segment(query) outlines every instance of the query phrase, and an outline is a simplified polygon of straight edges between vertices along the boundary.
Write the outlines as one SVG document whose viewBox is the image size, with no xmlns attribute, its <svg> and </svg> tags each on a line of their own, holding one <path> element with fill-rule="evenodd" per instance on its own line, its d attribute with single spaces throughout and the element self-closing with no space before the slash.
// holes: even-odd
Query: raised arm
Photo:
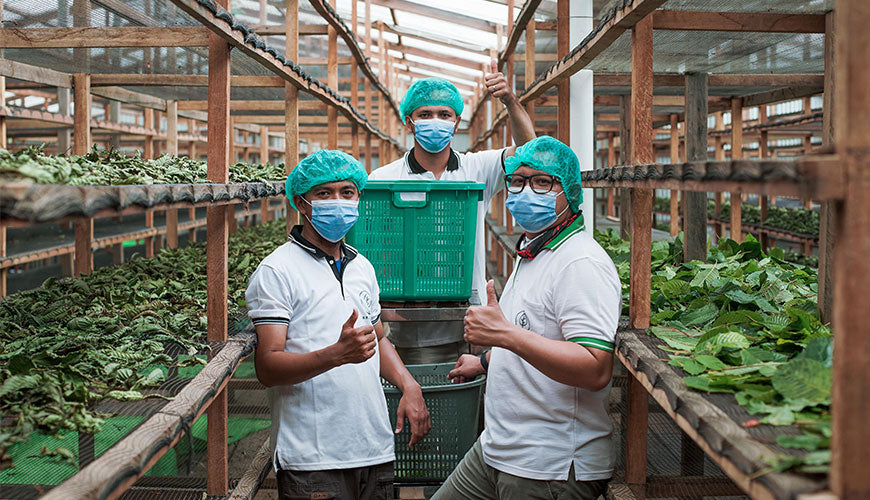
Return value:
<svg viewBox="0 0 870 500">
<path fill-rule="evenodd" d="M 264 386 L 291 385 L 305 381 L 338 366 L 348 363 L 359 363 L 365 361 L 374 355 L 376 342 L 373 327 L 366 325 L 356 328 L 353 325 L 359 313 L 355 309 L 342 328 L 341 336 L 335 344 L 309 353 L 284 352 L 287 330 L 287 326 L 283 324 L 261 324 L 256 326 L 258 342 L 255 354 L 255 365 L 258 379 Z"/>
<path fill-rule="evenodd" d="M 485 84 L 491 96 L 500 100 L 507 110 L 515 145 L 510 146 L 505 153 L 505 157 L 513 155 L 516 148 L 536 137 L 533 123 L 526 110 L 512 90 L 504 74 L 498 71 L 496 62 L 492 60 L 490 69 L 492 73 L 485 76 Z"/>
</svg>

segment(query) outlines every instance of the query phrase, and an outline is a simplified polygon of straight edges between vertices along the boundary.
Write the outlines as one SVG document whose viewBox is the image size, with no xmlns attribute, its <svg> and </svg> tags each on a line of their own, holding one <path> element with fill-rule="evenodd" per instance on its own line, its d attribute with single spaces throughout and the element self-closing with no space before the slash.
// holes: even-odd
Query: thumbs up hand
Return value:
<svg viewBox="0 0 870 500">
<path fill-rule="evenodd" d="M 486 286 L 488 301 L 487 306 L 477 306 L 469 307 L 464 318 L 464 337 L 467 342 L 480 346 L 508 347 L 512 335 L 517 327 L 506 319 L 498 302 L 494 289 L 493 281 L 491 279 Z"/>
<path fill-rule="evenodd" d="M 516 98 L 512 91 L 510 86 L 504 74 L 498 71 L 497 62 L 493 59 L 490 64 L 490 69 L 491 73 L 485 75 L 484 82 L 487 92 L 495 98 L 501 100 L 503 104 L 507 105 L 511 99 Z"/>
</svg>

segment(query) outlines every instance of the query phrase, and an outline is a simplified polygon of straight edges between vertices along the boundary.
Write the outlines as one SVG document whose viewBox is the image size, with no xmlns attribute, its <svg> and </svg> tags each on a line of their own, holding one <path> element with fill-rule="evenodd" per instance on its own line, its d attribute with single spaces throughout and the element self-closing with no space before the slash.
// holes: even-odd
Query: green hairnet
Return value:
<svg viewBox="0 0 870 500">
<path fill-rule="evenodd" d="M 583 199 L 580 178 L 580 167 L 578 158 L 571 148 L 555 138 L 548 136 L 540 136 L 517 148 L 514 155 L 505 159 L 505 172 L 510 175 L 519 167 L 524 165 L 534 169 L 543 171 L 559 179 L 568 202 L 574 212 L 578 212 Z"/>
<path fill-rule="evenodd" d="M 360 163 L 351 156 L 341 151 L 333 150 L 319 150 L 309 155 L 299 162 L 288 176 L 285 185 L 285 193 L 294 209 L 298 209 L 292 199 L 294 195 L 303 195 L 316 186 L 326 183 L 348 180 L 352 181 L 361 192 L 367 182 L 367 173 Z"/>
<path fill-rule="evenodd" d="M 464 108 L 464 104 L 458 90 L 455 85 L 448 81 L 441 78 L 432 77 L 424 79 L 418 80 L 409 87 L 401 103 L 400 112 L 403 123 L 405 123 L 405 118 L 410 115 L 417 109 L 423 106 L 443 105 L 451 108 L 456 112 L 457 116 L 461 115 Z"/>
</svg>

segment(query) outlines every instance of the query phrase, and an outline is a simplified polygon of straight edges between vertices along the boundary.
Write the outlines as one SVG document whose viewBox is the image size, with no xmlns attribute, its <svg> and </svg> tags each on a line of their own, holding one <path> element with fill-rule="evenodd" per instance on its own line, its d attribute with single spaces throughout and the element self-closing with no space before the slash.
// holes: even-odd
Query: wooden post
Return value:
<svg viewBox="0 0 870 500">
<path fill-rule="evenodd" d="M 564 78 L 557 85 L 557 91 L 558 95 L 557 100 L 558 105 L 557 112 L 557 138 L 565 144 L 570 145 L 570 78 Z M 570 49 L 570 0 L 557 0 L 557 58 L 561 58 L 567 55 Z"/>
<path fill-rule="evenodd" d="M 702 73 L 690 73 L 686 75 L 685 106 L 685 149 L 687 161 L 696 161 L 705 160 L 707 155 L 707 106 L 708 84 L 707 75 Z M 706 193 L 683 191 L 686 201 L 684 205 L 683 223 L 684 235 L 683 258 L 685 262 L 696 260 L 706 262 L 707 240 L 706 228 L 707 212 Z"/>
<path fill-rule="evenodd" d="M 769 139 L 767 130 L 761 130 L 759 136 L 759 160 L 766 160 L 769 156 Z M 769 213 L 769 198 L 765 195 L 759 195 L 760 215 L 760 222 L 764 225 Z M 765 231 L 760 232 L 760 243 L 763 251 L 766 252 L 769 247 L 769 234 Z M 762 126 L 767 123 L 767 106 L 762 104 L 759 108 L 759 122 Z"/>
<path fill-rule="evenodd" d="M 338 73 L 337 50 L 337 30 L 330 24 L 327 29 L 328 38 L 327 77 L 327 83 L 329 87 L 337 92 L 338 90 Z M 327 148 L 333 150 L 338 149 L 338 124 L 337 109 L 333 106 L 329 106 L 327 111 L 328 117 L 327 134 L 328 132 Z M 335 8 L 335 0 L 330 0 L 331 5 Z"/>
<path fill-rule="evenodd" d="M 721 210 L 723 202 L 723 192 L 714 192 L 714 217 L 716 221 L 714 224 L 714 242 L 718 242 L 724 235 L 724 224 L 719 221 L 721 214 Z M 719 161 L 725 161 L 725 156 L 722 135 L 717 135 L 713 137 L 714 147 L 714 160 Z M 715 130 L 724 130 L 723 117 L 722 111 L 714 114 L 716 122 Z"/>
<path fill-rule="evenodd" d="M 4 225 L 0 225 L 0 257 L 6 257 L 7 253 L 7 227 Z M 7 277 L 9 268 L 2 268 L 0 271 L 0 298 L 7 296 Z"/>
<path fill-rule="evenodd" d="M 154 255 L 154 236 L 148 236 L 144 238 L 145 252 L 145 258 L 152 258 Z M 154 228 L 154 210 L 147 210 L 145 213 L 145 228 Z"/>
<path fill-rule="evenodd" d="M 866 221 L 870 220 L 870 126 L 867 119 L 870 112 L 867 90 L 870 86 L 870 67 L 866 64 L 870 57 L 870 4 L 864 0 L 838 0 L 834 14 L 834 116 L 834 144 L 838 159 L 845 171 L 845 198 L 836 222 L 837 236 L 836 255 L 833 260 L 835 296 L 833 311 L 835 340 L 833 362 L 832 429 L 831 447 L 832 455 L 829 484 L 834 494 L 843 500 L 870 498 L 870 474 L 866 473 L 870 459 L 870 435 L 867 431 L 867 423 L 870 419 L 870 407 L 867 396 L 870 392 L 870 379 L 867 375 L 867 361 L 870 356 L 870 336 L 867 331 L 866 316 L 866 288 L 870 275 L 870 240 L 866 234 Z"/>
<path fill-rule="evenodd" d="M 732 98 L 731 103 L 731 157 L 732 161 L 742 159 L 743 135 L 742 102 L 742 98 Z M 738 191 L 736 192 L 731 192 L 730 231 L 731 239 L 739 243 L 743 241 L 742 232 L 742 194 Z"/>
<path fill-rule="evenodd" d="M 616 152 L 615 145 L 615 132 L 608 132 L 607 168 L 611 168 L 615 166 L 615 156 Z M 607 191 L 607 216 L 611 217 L 615 217 L 615 196 L 616 190 L 610 187 Z"/>
<path fill-rule="evenodd" d="M 91 246 L 93 239 L 93 218 L 82 218 L 76 220 L 74 224 L 75 246 L 75 251 L 74 272 L 76 276 L 87 274 L 93 271 L 93 250 Z"/>
<path fill-rule="evenodd" d="M 653 145 L 652 113 L 653 79 L 653 17 L 649 14 L 632 28 L 631 119 L 631 164 L 649 164 L 655 161 Z M 634 188 L 630 190 L 631 218 L 630 279 L 630 328 L 648 329 L 650 320 L 651 256 L 652 190 Z M 626 482 L 633 487 L 636 496 L 642 499 L 645 495 L 647 453 L 648 393 L 635 378 L 631 376 L 629 386 L 629 408 L 626 425 Z"/>
<path fill-rule="evenodd" d="M 631 125 L 631 100 L 626 95 L 619 95 L 619 101 L 620 105 L 619 112 L 620 127 L 619 132 L 619 165 L 628 165 L 631 157 L 631 133 L 630 129 Z M 630 198 L 628 189 L 619 189 L 619 198 L 620 236 L 626 239 L 630 237 L 630 227 L 631 209 Z"/>
<path fill-rule="evenodd" d="M 290 83 L 285 83 L 285 169 L 288 175 L 299 161 L 299 132 L 298 109 L 298 89 Z M 298 61 L 298 0 L 285 0 L 285 28 L 286 42 L 285 55 L 289 60 Z M 286 230 L 288 234 L 299 218 L 298 212 L 290 205 L 289 200 L 285 200 L 286 215 Z"/>
<path fill-rule="evenodd" d="M 230 159 L 230 144 L 232 132 L 230 126 L 230 55 L 228 43 L 216 33 L 210 32 L 208 50 L 208 145 L 207 158 L 208 180 L 217 183 L 228 183 L 228 167 Z M 207 206 L 207 337 L 209 341 L 225 341 L 227 337 L 228 253 L 228 241 L 227 212 L 233 210 L 232 206 Z M 227 436 L 227 393 L 224 389 L 215 398 L 208 410 L 207 437 L 207 478 L 206 489 L 208 495 L 227 495 L 229 483 Z M 217 0 L 224 8 L 228 8 L 228 0 Z"/>
<path fill-rule="evenodd" d="M 372 169 L 373 161 L 372 156 L 373 152 L 372 147 L 372 135 L 370 132 L 366 132 L 365 137 L 365 166 L 367 173 L 371 173 Z"/>
<path fill-rule="evenodd" d="M 144 141 L 143 152 L 143 159 L 154 159 L 154 137 L 152 133 L 155 129 L 154 124 L 154 110 L 150 108 L 145 108 L 144 113 L 144 127 L 147 131 Z"/>
<path fill-rule="evenodd" d="M 57 151 L 58 155 L 69 155 L 71 152 L 71 138 L 69 128 L 65 127 L 58 129 L 57 135 L 58 147 Z M 69 116 L 70 108 L 70 89 L 58 87 L 57 89 L 58 109 L 60 115 Z"/>
<path fill-rule="evenodd" d="M 168 100 L 166 112 L 167 124 L 167 130 L 166 153 L 172 156 L 178 156 L 178 108 L 176 100 Z M 166 247 L 171 249 L 178 248 L 178 213 L 179 209 L 168 209 L 166 212 Z"/>
<path fill-rule="evenodd" d="M 74 154 L 79 155 L 87 154 L 91 146 L 90 124 L 91 114 L 90 75 L 78 73 L 73 75 L 74 95 Z"/>
<path fill-rule="evenodd" d="M 260 164 L 270 164 L 269 151 L 269 142 L 268 127 L 264 125 L 259 126 L 260 145 L 260 149 L 259 153 L 260 157 Z"/>
<path fill-rule="evenodd" d="M 536 77 L 535 60 L 535 31 L 536 27 L 534 18 L 531 18 L 527 24 L 525 32 L 525 44 L 524 85 L 527 90 L 534 81 Z M 526 105 L 526 110 L 533 124 L 535 123 L 535 107 L 534 100 L 530 100 Z"/>
<path fill-rule="evenodd" d="M 0 116 L 0 148 L 4 149 L 8 148 L 7 131 L 7 125 L 6 116 Z M 4 99 L 0 103 L 0 107 L 5 107 L 5 101 L 6 81 L 5 77 L 0 76 L 0 96 Z M 2 2 L 0 2 L 0 15 L 2 15 Z M 2 55 L 2 51 L 0 51 L 0 55 Z"/>
<path fill-rule="evenodd" d="M 830 323 L 833 318 L 833 268 L 831 260 L 834 255 L 834 244 L 836 240 L 836 227 L 837 213 L 842 210 L 842 203 L 835 201 L 825 201 L 821 203 L 819 253 L 818 286 L 817 302 L 822 320 Z M 828 12 L 826 16 L 825 51 L 825 63 L 823 105 L 822 148 L 832 147 L 834 140 L 833 120 L 836 111 L 834 107 L 834 49 L 835 37 L 833 13 Z"/>
<path fill-rule="evenodd" d="M 670 114 L 670 161 L 674 164 L 679 163 L 679 141 L 678 118 L 678 114 Z M 676 236 L 679 232 L 679 191 L 675 190 L 670 190 L 670 236 Z"/>
</svg>

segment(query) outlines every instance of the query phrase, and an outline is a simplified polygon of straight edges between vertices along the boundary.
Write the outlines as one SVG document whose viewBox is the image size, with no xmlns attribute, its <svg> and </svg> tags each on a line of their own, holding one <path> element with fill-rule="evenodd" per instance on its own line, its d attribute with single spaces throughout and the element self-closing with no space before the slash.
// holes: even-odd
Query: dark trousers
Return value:
<svg viewBox="0 0 870 500">
<path fill-rule="evenodd" d="M 393 500 L 394 469 L 393 462 L 383 464 L 357 468 L 314 471 L 301 471 L 279 470 L 277 476 L 278 495 L 280 500 L 315 500 L 330 499 L 353 500 Z"/>
</svg>

